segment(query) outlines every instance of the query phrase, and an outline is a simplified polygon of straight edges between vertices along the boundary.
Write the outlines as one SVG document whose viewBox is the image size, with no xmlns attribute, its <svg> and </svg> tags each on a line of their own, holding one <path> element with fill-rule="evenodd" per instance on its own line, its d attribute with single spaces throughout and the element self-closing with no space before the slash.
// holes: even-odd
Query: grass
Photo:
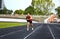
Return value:
<svg viewBox="0 0 60 39">
<path fill-rule="evenodd" d="M 21 26 L 26 25 L 26 23 L 16 22 L 0 22 L 0 28 L 5 28 L 12 27 Z"/>
</svg>

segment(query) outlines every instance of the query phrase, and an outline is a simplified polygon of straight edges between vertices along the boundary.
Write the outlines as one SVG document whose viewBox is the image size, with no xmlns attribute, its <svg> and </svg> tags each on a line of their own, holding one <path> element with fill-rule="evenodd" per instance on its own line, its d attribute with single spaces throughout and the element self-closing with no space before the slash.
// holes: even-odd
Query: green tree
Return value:
<svg viewBox="0 0 60 39">
<path fill-rule="evenodd" d="M 15 12 L 15 14 L 19 14 L 19 10 L 15 10 L 14 14 Z"/>
<path fill-rule="evenodd" d="M 21 10 L 17 10 L 13 13 L 18 14 L 24 14 L 24 11 L 20 9 Z"/>
<path fill-rule="evenodd" d="M 60 6 L 55 9 L 57 11 L 57 15 L 59 16 L 60 19 Z"/>
<path fill-rule="evenodd" d="M 41 13 L 44 14 L 49 13 L 54 6 L 54 2 L 53 4 L 52 0 L 32 0 L 32 4 L 31 2 L 32 6 L 36 9 L 36 12 L 43 12 Z M 38 13 L 38 14 L 39 14 L 40 13 Z"/>
<path fill-rule="evenodd" d="M 14 10 L 7 10 L 7 14 L 11 14 L 13 11 Z"/>
<path fill-rule="evenodd" d="M 6 14 L 6 13 L 8 9 L 4 6 L 3 10 L 0 10 L 0 14 Z"/>
<path fill-rule="evenodd" d="M 3 10 L 0 10 L 0 14 L 10 14 L 14 11 L 13 10 L 9 10 L 4 6 Z"/>
<path fill-rule="evenodd" d="M 36 14 L 34 12 L 34 8 L 31 6 L 30 6 L 26 8 L 24 14 L 30 13 L 31 15 Z"/>
</svg>

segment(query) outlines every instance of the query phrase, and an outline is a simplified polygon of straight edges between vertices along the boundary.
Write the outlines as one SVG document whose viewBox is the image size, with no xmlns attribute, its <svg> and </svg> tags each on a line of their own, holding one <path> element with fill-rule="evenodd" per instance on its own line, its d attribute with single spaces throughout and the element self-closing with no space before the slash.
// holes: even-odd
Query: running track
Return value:
<svg viewBox="0 0 60 39">
<path fill-rule="evenodd" d="M 30 27 L 30 31 L 26 31 L 26 25 L 21 27 L 15 27 L 4 29 L 0 29 L 0 39 L 60 39 L 60 24 L 55 23 L 53 24 L 48 24 L 38 23 L 34 23 L 34 28 L 36 28 L 32 31 Z"/>
</svg>

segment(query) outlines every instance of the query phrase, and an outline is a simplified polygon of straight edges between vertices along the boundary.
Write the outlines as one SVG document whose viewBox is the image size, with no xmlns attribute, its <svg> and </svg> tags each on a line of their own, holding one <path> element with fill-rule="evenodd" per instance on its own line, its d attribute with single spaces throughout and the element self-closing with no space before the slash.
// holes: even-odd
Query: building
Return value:
<svg viewBox="0 0 60 39">
<path fill-rule="evenodd" d="M 2 0 L 0 0 L 0 10 L 2 10 L 4 6 L 4 1 Z"/>
</svg>

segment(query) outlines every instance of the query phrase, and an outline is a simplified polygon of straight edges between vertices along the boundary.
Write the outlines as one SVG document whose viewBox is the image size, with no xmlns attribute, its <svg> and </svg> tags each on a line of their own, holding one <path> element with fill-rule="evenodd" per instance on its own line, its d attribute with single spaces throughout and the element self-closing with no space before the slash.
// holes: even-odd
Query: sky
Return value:
<svg viewBox="0 0 60 39">
<path fill-rule="evenodd" d="M 30 5 L 31 5 L 32 0 L 4 0 L 4 3 L 8 10 L 9 9 L 15 11 L 16 9 L 20 9 L 24 10 Z M 60 0 L 53 0 L 53 3 L 55 3 L 55 8 L 59 6 L 60 6 Z"/>
<path fill-rule="evenodd" d="M 20 9 L 24 10 L 30 5 L 31 5 L 32 0 L 4 0 L 4 3 L 8 10 L 9 9 L 16 10 L 16 9 Z"/>
<path fill-rule="evenodd" d="M 56 7 L 60 6 L 60 0 L 53 0 L 53 3 L 55 3 L 55 8 L 58 8 Z"/>
<path fill-rule="evenodd" d="M 55 11 L 55 7 L 56 9 L 59 5 L 60 7 L 60 0 L 53 0 L 53 2 L 55 5 L 54 9 L 51 11 L 56 14 L 58 12 Z"/>
</svg>

